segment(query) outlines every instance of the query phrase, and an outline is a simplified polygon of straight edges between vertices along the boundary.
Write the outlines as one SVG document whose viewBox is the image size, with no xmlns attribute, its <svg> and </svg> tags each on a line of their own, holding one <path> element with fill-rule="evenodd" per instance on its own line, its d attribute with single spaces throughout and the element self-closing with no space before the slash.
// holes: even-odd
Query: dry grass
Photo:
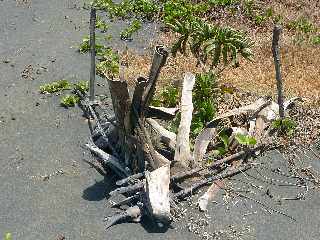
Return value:
<svg viewBox="0 0 320 240">
<path fill-rule="evenodd" d="M 316 48 L 312 46 L 299 46 L 288 43 L 284 43 L 281 50 L 282 74 L 284 82 L 284 86 L 287 96 L 298 96 L 305 97 L 309 103 L 320 103 L 320 57 L 320 48 Z M 222 81 L 229 83 L 244 90 L 251 91 L 261 94 L 273 95 L 275 92 L 275 74 L 272 54 L 271 51 L 270 42 L 255 47 L 255 61 L 252 63 L 243 61 L 239 68 L 223 72 Z"/>
</svg>

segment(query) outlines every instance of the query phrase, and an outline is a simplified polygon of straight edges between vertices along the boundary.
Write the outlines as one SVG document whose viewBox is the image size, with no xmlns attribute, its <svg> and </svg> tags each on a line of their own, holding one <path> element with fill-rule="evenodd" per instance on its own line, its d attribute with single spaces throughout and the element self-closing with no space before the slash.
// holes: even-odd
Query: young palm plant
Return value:
<svg viewBox="0 0 320 240">
<path fill-rule="evenodd" d="M 194 18 L 193 20 L 185 21 L 176 20 L 173 24 L 168 24 L 174 32 L 180 34 L 178 39 L 171 49 L 174 56 L 178 52 L 185 54 L 188 46 L 193 54 L 201 64 L 205 64 L 210 60 L 210 68 L 211 70 L 218 67 L 218 66 L 222 61 L 224 66 L 231 64 L 234 66 L 238 66 L 239 62 L 239 56 L 252 61 L 253 54 L 251 48 L 253 43 L 241 32 L 229 27 L 222 27 L 210 24 L 200 19 Z"/>
</svg>

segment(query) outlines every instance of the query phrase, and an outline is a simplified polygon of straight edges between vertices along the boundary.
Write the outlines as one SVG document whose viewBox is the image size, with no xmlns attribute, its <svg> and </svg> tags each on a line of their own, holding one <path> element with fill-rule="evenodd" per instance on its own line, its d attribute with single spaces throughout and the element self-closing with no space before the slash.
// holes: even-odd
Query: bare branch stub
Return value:
<svg viewBox="0 0 320 240">
<path fill-rule="evenodd" d="M 279 111 L 280 119 L 283 119 L 284 117 L 284 108 L 283 101 L 284 103 L 283 96 L 283 85 L 281 73 L 280 53 L 279 41 L 280 35 L 282 31 L 282 27 L 278 25 L 275 25 L 273 31 L 272 49 L 274 60 L 276 75 L 277 86 L 278 98 Z"/>
<path fill-rule="evenodd" d="M 146 85 L 145 91 L 142 98 L 142 109 L 144 110 L 148 107 L 153 96 L 155 91 L 156 85 L 161 69 L 165 64 L 168 56 L 168 52 L 164 46 L 156 46 L 152 64 L 152 65 L 150 69 L 149 77 L 147 87 Z"/>
</svg>

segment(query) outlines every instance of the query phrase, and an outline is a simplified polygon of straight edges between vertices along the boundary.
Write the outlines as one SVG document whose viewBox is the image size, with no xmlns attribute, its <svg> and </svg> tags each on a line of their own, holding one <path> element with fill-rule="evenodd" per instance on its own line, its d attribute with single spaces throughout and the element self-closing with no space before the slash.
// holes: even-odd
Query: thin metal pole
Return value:
<svg viewBox="0 0 320 240">
<path fill-rule="evenodd" d="M 281 74 L 280 52 L 279 47 L 279 40 L 282 30 L 281 26 L 277 25 L 275 25 L 273 31 L 272 49 L 274 60 L 276 75 L 277 86 L 278 98 L 279 111 L 280 119 L 282 120 L 284 119 L 284 115 L 283 96 L 283 84 Z"/>
<path fill-rule="evenodd" d="M 91 60 L 90 79 L 90 87 L 89 85 L 90 93 L 90 97 L 89 99 L 92 103 L 95 99 L 95 80 L 96 70 L 95 57 L 96 53 L 95 46 L 95 35 L 96 17 L 96 9 L 93 7 L 91 7 L 90 18 L 90 46 Z"/>
</svg>

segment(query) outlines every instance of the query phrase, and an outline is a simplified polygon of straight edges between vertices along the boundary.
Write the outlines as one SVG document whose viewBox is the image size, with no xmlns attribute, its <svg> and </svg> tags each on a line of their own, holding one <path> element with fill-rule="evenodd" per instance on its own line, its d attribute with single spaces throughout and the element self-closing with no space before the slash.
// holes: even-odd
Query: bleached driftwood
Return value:
<svg viewBox="0 0 320 240">
<path fill-rule="evenodd" d="M 188 167 L 194 162 L 190 150 L 189 136 L 192 117 L 193 108 L 192 97 L 192 90 L 195 83 L 195 76 L 190 73 L 186 73 L 183 82 L 181 100 L 181 119 L 180 124 L 178 129 L 176 149 L 174 159 L 175 161 L 181 163 L 184 167 Z"/>
<path fill-rule="evenodd" d="M 170 218 L 170 198 L 169 194 L 170 174 L 170 168 L 169 163 L 151 172 L 145 172 L 146 182 L 145 186 L 146 202 L 146 206 L 149 212 L 153 218 L 157 221 L 163 222 L 165 223 L 169 222 Z"/>
</svg>

